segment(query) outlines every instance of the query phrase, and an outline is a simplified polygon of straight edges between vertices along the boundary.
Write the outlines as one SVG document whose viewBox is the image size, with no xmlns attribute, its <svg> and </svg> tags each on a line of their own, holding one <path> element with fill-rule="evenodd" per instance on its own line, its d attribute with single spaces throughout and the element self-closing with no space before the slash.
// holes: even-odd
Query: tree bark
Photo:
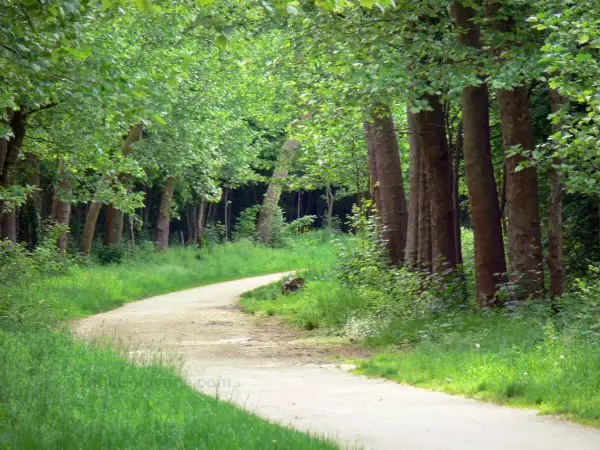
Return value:
<svg viewBox="0 0 600 450">
<path fill-rule="evenodd" d="M 224 239 L 226 243 L 228 241 L 229 229 L 228 203 L 229 189 L 227 186 L 224 190 Z"/>
<path fill-rule="evenodd" d="M 13 135 L 10 139 L 2 140 L 0 146 L 0 161 L 2 164 L 0 167 L 0 186 L 7 189 L 16 182 L 16 168 L 25 134 L 27 117 L 23 106 L 19 109 L 8 112 L 8 124 L 12 131 Z M 5 211 L 5 202 L 0 199 L 0 239 L 9 239 L 11 242 L 16 243 L 17 237 L 16 208 L 14 207 L 9 211 Z"/>
<path fill-rule="evenodd" d="M 38 156 L 28 152 L 24 166 L 27 174 L 26 185 L 37 188 L 27 198 L 25 203 L 21 208 L 19 212 L 19 222 L 18 226 L 19 232 L 18 240 L 27 244 L 29 250 L 33 250 L 37 245 L 41 237 L 41 217 L 40 212 L 41 206 L 40 183 L 40 161 Z"/>
<path fill-rule="evenodd" d="M 406 246 L 406 263 L 410 266 L 416 266 L 418 262 L 419 249 L 420 207 L 421 169 L 421 159 L 422 151 L 420 145 L 420 139 L 417 133 L 414 115 L 407 107 L 408 137 L 410 156 L 410 188 L 408 210 L 407 245 Z"/>
<path fill-rule="evenodd" d="M 274 183 L 269 184 L 257 222 L 256 233 L 256 239 L 260 242 L 268 244 L 271 239 L 274 213 L 278 205 L 282 190 L 281 181 L 288 175 L 289 169 L 295 156 L 296 150 L 299 146 L 299 142 L 295 140 L 288 140 L 284 145 L 272 177 Z"/>
<path fill-rule="evenodd" d="M 113 204 L 108 204 L 103 240 L 103 245 L 113 245 L 120 244 L 123 231 L 124 223 L 124 215 L 123 211 L 116 208 Z"/>
<path fill-rule="evenodd" d="M 124 217 L 124 212 L 112 205 L 109 205 L 105 224 L 104 245 L 112 245 L 120 243 L 123 231 Z M 130 132 L 129 132 L 122 150 L 122 155 L 126 157 L 134 150 L 131 144 L 140 140 L 142 136 L 144 127 L 141 122 L 131 128 Z M 122 176 L 118 177 L 122 180 Z"/>
<path fill-rule="evenodd" d="M 538 298 L 544 296 L 544 283 L 540 220 L 538 208 L 538 189 L 537 170 L 532 167 L 517 171 L 520 163 L 527 159 L 520 154 L 505 158 L 506 174 L 506 205 L 508 224 L 508 235 L 510 270 L 512 281 L 519 284 L 519 288 L 514 292 L 517 299 L 532 297 Z M 520 86 L 510 90 L 501 90 L 497 91 L 505 151 L 510 152 L 516 145 L 525 150 L 533 150 L 534 146 L 526 87 Z"/>
<path fill-rule="evenodd" d="M 548 200 L 548 251 L 547 258 L 549 270 L 550 286 L 550 295 L 551 299 L 561 297 L 565 290 L 564 271 L 563 240 L 563 209 L 564 187 L 561 181 L 561 176 L 557 169 L 551 166 L 549 170 L 550 188 L 550 194 Z M 567 100 L 560 95 L 556 90 L 550 89 L 550 100 L 552 113 L 555 114 L 568 105 Z M 552 125 L 552 130 L 553 134 L 561 132 L 561 122 Z M 552 162 L 553 166 L 561 163 L 560 159 L 555 157 Z"/>
<path fill-rule="evenodd" d="M 457 264 L 462 265 L 463 263 L 461 226 L 460 193 L 460 163 L 464 148 L 463 131 L 462 119 L 458 127 L 454 151 L 454 161 L 452 165 L 452 186 L 454 226 L 455 232 L 455 247 L 457 262 Z"/>
<path fill-rule="evenodd" d="M 108 176 L 104 173 L 99 182 L 100 187 L 97 190 L 87 215 L 80 245 L 80 254 L 84 256 L 89 255 L 94 237 L 97 220 L 103 204 L 98 198 L 99 191 L 102 185 L 108 181 Z M 123 221 L 123 212 L 112 208 L 112 216 L 110 222 L 107 219 L 106 227 L 110 235 L 107 240 L 105 235 L 104 244 L 114 244 L 117 237 L 119 241 L 122 233 Z M 137 141 L 141 138 L 143 131 L 143 123 L 139 123 L 131 128 L 125 142 L 122 152 L 123 156 L 127 156 L 133 151 L 131 144 Z M 111 215 L 111 210 L 108 214 Z"/>
<path fill-rule="evenodd" d="M 70 198 L 72 194 L 72 182 L 70 174 L 65 169 L 65 164 L 64 160 L 60 160 L 57 174 L 57 178 L 54 191 L 54 195 L 52 205 L 52 221 L 59 224 L 64 225 L 68 227 L 71 213 L 71 205 Z M 57 239 L 57 249 L 62 252 L 67 251 L 68 233 L 64 233 Z"/>
<path fill-rule="evenodd" d="M 445 132 L 445 118 L 439 96 L 429 94 L 426 98 L 433 111 L 423 110 L 414 115 L 417 125 L 423 151 L 430 199 L 431 221 L 432 269 L 436 273 L 446 268 L 452 268 L 456 266 L 456 253 L 452 195 L 451 164 L 447 140 Z"/>
<path fill-rule="evenodd" d="M 368 157 L 369 179 L 369 183 L 371 198 L 374 207 L 378 212 L 378 216 L 381 221 L 381 209 L 382 205 L 379 180 L 375 147 L 375 128 L 374 123 L 367 120 L 363 123 Z"/>
<path fill-rule="evenodd" d="M 206 209 L 206 202 L 204 198 L 200 203 L 198 210 L 196 225 L 196 243 L 199 248 L 203 247 L 202 246 L 202 236 L 204 229 L 204 221 Z"/>
<path fill-rule="evenodd" d="M 332 217 L 333 211 L 334 201 L 335 199 L 330 186 L 329 183 L 326 183 L 326 190 L 327 212 L 327 223 L 326 225 L 329 230 L 331 230 L 333 225 Z"/>
<path fill-rule="evenodd" d="M 420 269 L 426 271 L 431 271 L 432 267 L 432 252 L 431 229 L 431 211 L 429 185 L 429 180 L 427 174 L 427 166 L 423 153 L 420 159 L 419 182 L 419 218 L 418 241 L 418 251 L 417 264 Z"/>
<path fill-rule="evenodd" d="M 508 224 L 509 269 L 511 281 L 514 286 L 513 294 L 514 300 L 523 300 L 529 298 L 542 298 L 545 293 L 540 219 L 538 207 L 538 187 L 537 170 L 533 167 L 522 169 L 519 165 L 527 159 L 520 153 L 505 158 L 506 206 Z M 497 89 L 497 94 L 504 147 L 507 154 L 513 152 L 516 146 L 525 151 L 534 149 L 534 141 L 529 108 L 528 92 L 525 85 L 521 84 L 511 89 Z M 485 12 L 493 30 L 500 35 L 509 36 L 515 27 L 514 19 L 500 14 L 504 2 L 493 0 L 486 0 Z M 499 60 L 502 47 L 496 45 L 492 50 Z"/>
<path fill-rule="evenodd" d="M 372 134 L 370 138 L 375 156 L 379 186 L 379 195 L 381 204 L 379 207 L 384 241 L 389 253 L 389 257 L 392 264 L 396 265 L 404 261 L 404 255 L 406 247 L 406 238 L 408 218 L 406 208 L 406 198 L 403 183 L 403 178 L 399 150 L 391 109 L 388 104 L 377 104 L 372 107 L 369 130 Z"/>
<path fill-rule="evenodd" d="M 162 196 L 159 210 L 156 231 L 156 249 L 159 251 L 165 251 L 168 249 L 170 228 L 171 210 L 172 202 L 176 184 L 176 180 L 172 175 L 166 178 L 164 183 Z"/>
<path fill-rule="evenodd" d="M 506 264 L 501 222 L 501 215 L 491 154 L 489 118 L 489 96 L 487 84 L 482 81 L 479 85 L 465 87 L 462 93 L 462 114 L 465 175 L 471 203 L 471 217 L 474 231 L 476 288 L 477 301 L 480 307 L 485 307 L 493 303 L 499 285 L 505 281 Z M 461 1 L 454 1 L 450 9 L 456 26 L 460 28 L 456 35 L 457 44 L 477 50 L 481 50 L 480 27 L 473 21 L 477 14 L 473 8 L 463 5 Z"/>
</svg>

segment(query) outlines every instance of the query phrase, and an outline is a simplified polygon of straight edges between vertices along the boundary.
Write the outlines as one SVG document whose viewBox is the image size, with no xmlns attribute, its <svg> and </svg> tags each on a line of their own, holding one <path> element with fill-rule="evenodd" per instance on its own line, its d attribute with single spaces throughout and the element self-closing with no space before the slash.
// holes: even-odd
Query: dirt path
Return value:
<svg viewBox="0 0 600 450">
<path fill-rule="evenodd" d="M 74 332 L 87 337 L 114 335 L 135 347 L 134 352 L 144 353 L 164 348 L 181 358 L 189 384 L 204 392 L 219 395 L 272 420 L 329 436 L 346 445 L 380 449 L 433 450 L 520 450 L 600 450 L 600 430 L 591 429 L 537 415 L 533 412 L 505 408 L 393 383 L 349 374 L 333 358 L 340 356 L 361 356 L 361 349 L 321 344 L 313 339 L 303 338 L 297 330 L 279 323 L 275 318 L 256 318 L 241 313 L 235 305 L 236 299 L 244 292 L 280 279 L 284 273 L 217 284 L 151 298 L 76 322 L 73 326 Z"/>
</svg>

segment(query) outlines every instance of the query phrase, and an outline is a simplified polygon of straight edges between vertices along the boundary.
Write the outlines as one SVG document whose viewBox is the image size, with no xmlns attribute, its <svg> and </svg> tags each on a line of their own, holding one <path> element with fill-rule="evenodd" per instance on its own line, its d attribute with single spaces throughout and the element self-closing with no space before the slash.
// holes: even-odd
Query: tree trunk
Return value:
<svg viewBox="0 0 600 450">
<path fill-rule="evenodd" d="M 564 271 L 563 242 L 563 205 L 564 189 L 559 172 L 553 167 L 549 168 L 550 190 L 550 194 L 548 200 L 548 252 L 547 257 L 550 279 L 550 295 L 551 299 L 561 297 L 565 290 Z M 556 90 L 550 89 L 550 100 L 552 113 L 555 114 L 567 106 L 567 100 L 561 96 Z M 553 134 L 561 132 L 561 122 L 552 125 L 552 130 Z M 559 158 L 553 158 L 552 165 L 559 165 L 561 162 Z"/>
<path fill-rule="evenodd" d="M 128 215 L 129 229 L 129 238 L 131 245 L 132 248 L 135 248 L 135 216 L 131 214 Z"/>
<path fill-rule="evenodd" d="M 33 250 L 37 245 L 41 237 L 41 217 L 40 213 L 41 205 L 40 180 L 40 160 L 36 155 L 29 153 L 26 157 L 24 167 L 27 173 L 26 185 L 37 188 L 27 198 L 26 202 L 21 208 L 19 214 L 19 225 L 18 223 L 19 234 L 18 239 L 27 244 L 29 250 Z"/>
<path fill-rule="evenodd" d="M 515 292 L 517 300 L 532 297 L 541 298 L 544 294 L 544 283 L 540 220 L 538 206 L 538 189 L 537 170 L 532 167 L 517 171 L 520 163 L 527 159 L 520 154 L 505 158 L 506 176 L 506 205 L 508 224 L 508 238 L 511 279 L 519 284 L 518 292 Z M 497 91 L 505 151 L 510 152 L 516 145 L 525 150 L 533 150 L 534 144 L 530 118 L 527 90 L 523 85 L 510 90 L 501 90 Z"/>
<path fill-rule="evenodd" d="M 538 206 L 538 185 L 537 172 L 534 167 L 523 169 L 518 166 L 527 159 L 521 153 L 505 157 L 506 207 L 508 226 L 509 268 L 511 281 L 515 287 L 513 294 L 516 300 L 531 298 L 542 298 L 545 292 L 540 220 Z M 505 151 L 508 155 L 517 147 L 525 151 L 534 149 L 534 140 L 531 122 L 527 89 L 524 84 L 510 89 L 497 89 L 500 118 Z M 507 17 L 500 13 L 504 3 L 496 0 L 486 0 L 485 12 L 492 28 L 495 32 L 506 35 L 515 29 L 514 19 Z M 493 53 L 500 59 L 502 48 L 493 46 Z M 512 45 L 509 41 L 504 45 Z"/>
<path fill-rule="evenodd" d="M 332 216 L 333 212 L 334 200 L 335 200 L 330 187 L 329 183 L 326 183 L 326 190 L 327 212 L 327 225 L 326 225 L 329 230 L 331 230 L 333 225 Z"/>
<path fill-rule="evenodd" d="M 108 176 L 104 173 L 99 182 L 100 187 L 97 190 L 93 201 L 87 214 L 80 246 L 80 251 L 81 255 L 85 256 L 89 255 L 93 241 L 96 225 L 100 211 L 103 205 L 98 199 L 98 195 L 102 184 L 108 182 Z M 104 239 L 104 245 L 119 243 L 122 234 L 123 224 L 123 212 L 111 206 L 108 211 Z M 125 141 L 122 151 L 123 156 L 128 156 L 133 150 L 131 144 L 140 140 L 143 132 L 143 123 L 138 123 L 130 129 L 129 133 Z"/>
<path fill-rule="evenodd" d="M 226 242 L 228 241 L 229 229 L 228 224 L 229 220 L 228 213 L 228 201 L 229 189 L 225 187 L 224 192 L 224 241 Z"/>
<path fill-rule="evenodd" d="M 117 209 L 113 204 L 108 204 L 104 233 L 103 242 L 104 245 L 111 245 L 120 244 L 124 225 L 124 211 Z"/>
<path fill-rule="evenodd" d="M 451 163 L 445 131 L 445 121 L 443 109 L 438 96 L 430 95 L 427 98 L 432 111 L 423 110 L 414 115 L 422 146 L 429 192 L 431 215 L 432 268 L 433 272 L 439 272 L 443 269 L 455 267 L 457 262 L 456 255 L 454 221 L 452 194 Z"/>
<path fill-rule="evenodd" d="M 375 155 L 379 188 L 380 205 L 379 205 L 383 236 L 389 255 L 391 263 L 396 265 L 404 261 L 404 254 L 406 247 L 406 238 L 408 218 L 406 208 L 406 200 L 403 183 L 403 178 L 399 150 L 391 109 L 388 104 L 377 104 L 372 107 L 369 127 L 371 144 Z"/>
<path fill-rule="evenodd" d="M 419 218 L 418 241 L 418 254 L 417 261 L 418 267 L 422 270 L 431 271 L 432 265 L 432 252 L 431 229 L 431 211 L 429 185 L 429 180 L 427 174 L 427 166 L 423 153 L 420 159 L 419 182 Z"/>
<path fill-rule="evenodd" d="M 124 217 L 124 212 L 111 204 L 108 207 L 105 226 L 104 240 L 103 241 L 104 245 L 112 245 L 120 243 L 123 231 Z M 122 155 L 126 157 L 134 150 L 131 144 L 140 140 L 142 136 L 144 127 L 142 123 L 138 123 L 130 129 L 123 148 L 122 151 Z M 122 180 L 122 176 L 118 177 Z"/>
<path fill-rule="evenodd" d="M 156 249 L 159 251 L 166 251 L 168 248 L 172 202 L 175 189 L 176 181 L 175 177 L 169 176 L 165 181 L 159 210 L 156 231 Z"/>
<path fill-rule="evenodd" d="M 378 211 L 378 216 L 381 220 L 381 209 L 382 205 L 379 180 L 377 165 L 375 141 L 375 126 L 373 122 L 366 120 L 363 125 L 364 129 L 368 159 L 370 193 L 374 208 Z"/>
<path fill-rule="evenodd" d="M 295 140 L 288 140 L 284 145 L 272 177 L 274 183 L 269 184 L 257 222 L 256 233 L 256 239 L 264 244 L 270 243 L 273 223 L 273 218 L 280 199 L 282 189 L 281 182 L 288 174 L 291 165 L 295 156 L 296 150 L 299 146 L 299 142 Z"/>
<path fill-rule="evenodd" d="M 72 195 L 72 182 L 70 174 L 65 169 L 65 164 L 64 160 L 60 160 L 57 174 L 57 178 L 54 191 L 54 195 L 52 205 L 52 221 L 59 224 L 64 225 L 68 227 L 71 213 L 71 205 L 70 198 Z M 64 233 L 57 239 L 57 247 L 60 252 L 65 252 L 67 248 L 68 237 L 68 233 Z"/>
<path fill-rule="evenodd" d="M 16 213 L 18 209 L 14 208 L 9 211 L 6 211 L 2 216 L 0 224 L 1 231 L 0 235 L 0 239 L 7 239 L 14 244 L 17 242 L 17 218 Z"/>
<path fill-rule="evenodd" d="M 205 199 L 203 199 L 200 204 L 198 211 L 197 219 L 196 224 L 196 243 L 199 248 L 203 247 L 202 246 L 202 236 L 204 229 L 204 220 L 206 208 L 206 203 L 207 203 Z"/>
<path fill-rule="evenodd" d="M 414 115 L 408 107 L 407 111 L 408 135 L 410 158 L 410 189 L 408 209 L 407 243 L 406 248 L 406 261 L 409 266 L 416 266 L 418 262 L 419 249 L 420 205 L 421 169 L 421 158 L 422 152 L 420 146 L 420 139 L 417 133 Z"/>
<path fill-rule="evenodd" d="M 471 216 L 474 233 L 475 255 L 476 292 L 479 306 L 484 307 L 493 302 L 499 285 L 505 281 L 506 265 L 501 223 L 501 215 L 491 155 L 489 116 L 489 96 L 487 84 L 482 81 L 479 85 L 465 87 L 462 93 L 462 115 L 464 146 L 464 159 L 465 173 L 471 205 Z M 478 25 L 473 21 L 477 15 L 475 10 L 459 1 L 455 1 L 450 8 L 456 25 L 459 29 L 456 36 L 457 44 L 481 50 L 480 30 Z"/>
<path fill-rule="evenodd" d="M 8 125 L 12 131 L 13 135 L 10 139 L 2 140 L 0 146 L 0 162 L 2 163 L 0 167 L 0 186 L 6 189 L 10 188 L 16 181 L 16 168 L 25 134 L 27 116 L 22 106 L 20 109 L 8 112 Z M 11 242 L 16 243 L 17 232 L 16 215 L 16 206 L 9 210 L 5 211 L 5 202 L 0 199 L 0 239 L 9 239 Z"/>
<path fill-rule="evenodd" d="M 83 256 L 88 256 L 90 252 L 95 232 L 96 225 L 103 203 L 98 201 L 93 201 L 90 205 L 87 213 L 80 244 L 80 254 Z M 105 183 L 108 177 L 104 175 L 100 178 L 99 184 Z"/>
<path fill-rule="evenodd" d="M 454 162 L 452 166 L 452 187 L 454 224 L 455 234 L 455 247 L 457 262 L 457 264 L 463 265 L 462 243 L 461 224 L 461 216 L 459 192 L 460 192 L 460 163 L 464 148 L 463 133 L 463 124 L 461 120 L 458 128 L 454 152 Z"/>
</svg>

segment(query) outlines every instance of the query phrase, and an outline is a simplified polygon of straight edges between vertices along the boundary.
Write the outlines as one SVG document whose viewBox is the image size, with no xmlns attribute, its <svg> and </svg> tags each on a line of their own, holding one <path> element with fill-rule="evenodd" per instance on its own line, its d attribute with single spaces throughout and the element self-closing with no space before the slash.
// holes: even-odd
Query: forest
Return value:
<svg viewBox="0 0 600 450">
<path fill-rule="evenodd" d="M 357 362 L 357 372 L 495 402 L 530 407 L 600 428 L 600 3 L 561 0 L 0 0 L 0 448 L 75 448 L 83 440 L 95 448 L 189 448 L 191 424 L 182 419 L 157 442 L 115 430 L 117 419 L 96 418 L 94 399 L 74 389 L 72 377 L 123 376 L 120 392 L 143 385 L 163 405 L 171 397 L 158 387 L 166 378 L 188 408 L 210 408 L 220 426 L 205 448 L 265 448 L 275 434 L 282 448 L 334 448 L 337 444 L 261 421 L 227 404 L 213 404 L 187 387 L 173 367 L 160 361 L 147 370 L 130 363 L 124 349 L 81 343 L 68 330 L 70 321 L 118 307 L 130 301 L 232 279 L 297 269 L 307 284 L 283 300 L 278 282 L 244 294 L 241 304 L 245 314 L 275 316 L 310 333 L 321 332 L 373 350 L 373 356 Z M 147 411 L 136 426 L 156 429 L 160 420 Z M 71 400 L 58 401 L 50 424 L 45 404 L 64 395 Z M 112 399 L 126 409 L 138 400 L 133 390 L 127 399 Z M 103 363 L 113 372 L 81 375 Z M 67 423 L 76 420 L 87 431 L 71 432 Z M 246 422 L 234 437 L 227 423 Z M 65 366 L 59 370 L 50 360 L 65 357 Z M 41 366 L 46 373 L 20 377 Z"/>
</svg>

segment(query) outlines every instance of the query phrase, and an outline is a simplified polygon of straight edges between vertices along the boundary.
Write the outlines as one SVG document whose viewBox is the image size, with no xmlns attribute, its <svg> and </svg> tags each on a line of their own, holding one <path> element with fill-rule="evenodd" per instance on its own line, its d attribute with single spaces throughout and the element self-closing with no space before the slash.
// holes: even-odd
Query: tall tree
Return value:
<svg viewBox="0 0 600 450">
<path fill-rule="evenodd" d="M 388 104 L 378 103 L 371 107 L 369 123 L 366 132 L 371 134 L 367 138 L 371 143 L 376 162 L 380 202 L 380 214 L 384 241 L 389 253 L 391 264 L 398 264 L 404 261 L 404 254 L 406 246 L 406 238 L 408 218 L 406 208 L 406 200 L 403 183 L 403 179 L 398 144 L 391 109 Z"/>
<path fill-rule="evenodd" d="M 410 158 L 410 188 L 408 210 L 407 242 L 406 247 L 406 261 L 409 266 L 416 266 L 418 261 L 419 247 L 420 210 L 421 164 L 422 151 L 420 145 L 420 139 L 417 133 L 415 118 L 409 107 L 407 111 L 408 135 Z"/>
<path fill-rule="evenodd" d="M 422 147 L 424 164 L 430 203 L 431 220 L 432 271 L 437 272 L 449 267 L 455 267 L 457 263 L 455 240 L 453 201 L 452 196 L 451 162 L 445 129 L 445 118 L 439 95 L 428 95 L 426 99 L 430 109 L 423 109 L 415 114 L 415 120 Z"/>
<path fill-rule="evenodd" d="M 111 245 L 120 243 L 121 237 L 123 232 L 124 216 L 124 212 L 113 204 L 109 204 L 106 218 L 103 243 L 106 245 Z M 122 150 L 122 155 L 125 157 L 129 156 L 133 150 L 132 144 L 139 141 L 142 136 L 144 128 L 144 124 L 141 122 L 132 127 L 126 138 L 124 146 Z M 122 176 L 118 177 L 122 180 Z"/>
<path fill-rule="evenodd" d="M 476 294 L 480 306 L 487 306 L 495 297 L 499 284 L 503 282 L 506 266 L 502 233 L 500 208 L 491 155 L 489 115 L 489 98 L 488 87 L 480 73 L 479 78 L 475 85 L 465 87 L 462 92 L 462 111 L 464 166 L 471 207 L 471 218 L 473 226 L 475 251 Z M 457 29 L 456 40 L 459 45 L 466 47 L 470 55 L 481 51 L 482 47 L 476 9 L 458 0 L 452 3 L 451 11 Z M 476 57 L 468 60 L 475 61 Z"/>
<path fill-rule="evenodd" d="M 561 180 L 561 175 L 557 168 L 561 162 L 560 158 L 554 156 L 551 161 L 551 165 L 548 171 L 550 183 L 550 192 L 548 200 L 548 250 L 547 257 L 549 273 L 550 295 L 552 299 L 562 296 L 565 290 L 564 269 L 563 243 L 564 239 L 563 222 L 563 201 L 565 188 Z M 562 126 L 563 122 L 560 119 L 560 114 L 568 105 L 567 99 L 554 89 L 550 89 L 550 96 L 551 110 L 554 116 L 552 130 L 555 135 L 560 136 L 562 133 Z"/>
<path fill-rule="evenodd" d="M 156 247 L 158 251 L 166 251 L 168 248 L 170 229 L 171 211 L 173 201 L 173 197 L 176 185 L 176 179 L 172 176 L 168 176 L 163 184 L 162 196 L 158 213 L 158 217 L 156 229 Z"/>
<path fill-rule="evenodd" d="M 72 178 L 65 168 L 65 160 L 60 160 L 54 192 L 52 207 L 52 220 L 56 223 L 66 226 L 69 225 L 71 210 L 71 202 L 70 197 L 73 192 Z M 66 251 L 67 245 L 68 234 L 65 232 L 58 238 L 57 245 L 58 250 L 62 252 Z"/>
<path fill-rule="evenodd" d="M 85 256 L 89 255 L 94 237 L 96 225 L 103 203 L 100 198 L 101 193 L 109 179 L 108 174 L 103 174 L 99 181 L 95 196 L 89 208 L 85 223 L 80 245 L 80 253 Z M 122 149 L 122 155 L 126 157 L 133 151 L 131 144 L 140 140 L 143 130 L 143 123 L 140 122 L 131 128 L 125 140 L 125 143 Z M 116 214 L 120 217 L 120 228 L 119 237 L 122 232 L 123 218 L 122 216 L 123 212 L 115 209 Z M 116 235 L 118 230 L 111 227 L 111 234 Z"/>
<path fill-rule="evenodd" d="M 508 222 L 509 267 L 511 280 L 515 285 L 514 293 L 515 299 L 524 299 L 530 297 L 542 297 L 544 293 L 544 282 L 540 219 L 538 207 L 538 182 L 536 167 L 523 168 L 522 163 L 528 161 L 521 151 L 531 151 L 535 148 L 530 114 L 528 92 L 526 85 L 522 81 L 511 88 L 499 88 L 496 92 L 498 102 L 505 153 L 506 207 Z M 495 0 L 486 0 L 485 11 L 493 30 L 505 42 L 495 45 L 494 52 L 499 57 L 504 46 L 511 42 L 510 33 L 515 30 L 515 20 L 511 17 L 507 17 L 503 3 Z"/>
<path fill-rule="evenodd" d="M 432 267 L 432 239 L 431 216 L 431 198 L 429 186 L 429 179 L 427 171 L 427 164 L 425 159 L 425 155 L 422 154 L 420 159 L 419 180 L 419 197 L 418 201 L 419 213 L 418 238 L 418 247 L 417 264 L 420 269 L 424 270 L 431 271 Z"/>
<path fill-rule="evenodd" d="M 259 215 L 256 228 L 256 239 L 261 242 L 268 244 L 271 240 L 274 215 L 278 206 L 282 190 L 282 182 L 287 176 L 297 149 L 300 144 L 299 141 L 291 139 L 286 141 L 283 146 L 273 173 L 272 180 L 267 189 Z"/>
</svg>

